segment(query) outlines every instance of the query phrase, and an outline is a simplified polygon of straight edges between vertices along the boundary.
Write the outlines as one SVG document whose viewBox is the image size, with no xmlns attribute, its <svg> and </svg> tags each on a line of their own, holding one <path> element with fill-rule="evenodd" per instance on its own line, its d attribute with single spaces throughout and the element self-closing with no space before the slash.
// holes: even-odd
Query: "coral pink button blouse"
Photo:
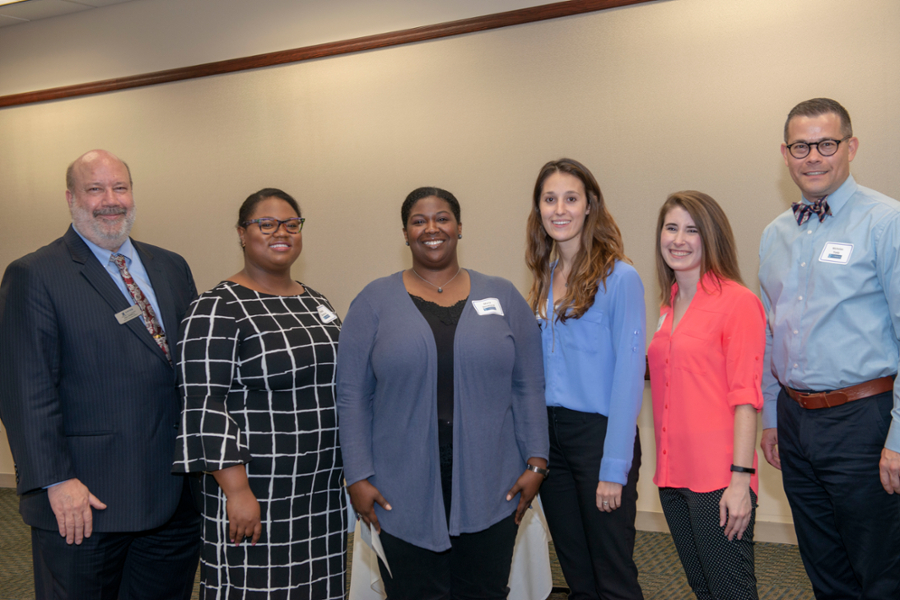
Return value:
<svg viewBox="0 0 900 600">
<path fill-rule="evenodd" d="M 734 406 L 750 404 L 759 411 L 762 407 L 761 379 L 765 346 L 765 314 L 760 300 L 745 287 L 729 280 L 720 280 L 708 272 L 698 285 L 698 289 L 685 314 L 672 334 L 673 307 L 663 306 L 660 312 L 660 325 L 648 348 L 657 456 L 657 464 L 654 482 L 661 487 L 687 488 L 698 493 L 709 492 L 727 487 L 731 480 L 730 466 L 733 460 L 734 422 Z M 751 478 L 751 488 L 758 494 L 758 477 L 754 474 Z M 677 283 L 672 290 L 672 299 L 677 295 Z M 753 468 L 757 468 L 757 457 L 754 450 Z"/>
</svg>

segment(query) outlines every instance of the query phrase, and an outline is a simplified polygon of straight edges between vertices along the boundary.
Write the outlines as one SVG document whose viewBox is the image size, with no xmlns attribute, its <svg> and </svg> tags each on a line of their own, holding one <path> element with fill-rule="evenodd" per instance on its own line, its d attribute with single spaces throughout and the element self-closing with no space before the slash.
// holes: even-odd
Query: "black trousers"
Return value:
<svg viewBox="0 0 900 600">
<path fill-rule="evenodd" d="M 623 489 L 621 507 L 609 513 L 601 512 L 596 505 L 596 492 L 607 426 L 607 416 L 580 412 L 558 407 L 548 407 L 550 446 L 549 466 L 551 474 L 541 487 L 540 495 L 560 565 L 570 590 L 569 600 L 631 600 L 644 598 L 637 579 L 637 569 L 633 559 L 638 475 L 641 462 L 640 436 L 635 436 L 633 460 L 627 483 Z"/>
<path fill-rule="evenodd" d="M 892 393 L 888 392 L 835 407 L 812 410 L 803 409 L 782 390 L 778 398 L 778 438 L 784 489 L 790 504 L 802 559 L 818 600 L 847 599 L 884 600 L 900 598 L 900 494 L 889 495 L 880 484 L 879 461 L 891 421 Z"/>
<path fill-rule="evenodd" d="M 752 508 L 750 521 L 740 540 L 736 537 L 729 542 L 720 523 L 719 503 L 726 488 L 704 493 L 694 492 L 686 488 L 659 488 L 659 494 L 662 508 L 690 586 L 698 600 L 758 600 L 757 583 L 755 576 L 753 538 L 757 501 L 755 493 L 750 489 Z"/>
<path fill-rule="evenodd" d="M 118 533 L 95 532 L 80 545 L 68 545 L 59 532 L 32 528 L 32 543 L 36 599 L 102 600 L 131 599 L 161 600 L 190 599 L 198 563 L 201 544 L 200 531 L 200 518 L 186 485 L 174 515 L 163 526 L 149 531 Z"/>
<path fill-rule="evenodd" d="M 513 514 L 483 531 L 451 537 L 452 549 L 442 552 L 435 552 L 411 544 L 389 534 L 383 528 L 380 537 L 391 570 L 389 574 L 380 559 L 379 566 L 388 600 L 505 600 L 509 592 L 508 584 L 512 558 L 518 527 L 515 523 Z"/>
</svg>

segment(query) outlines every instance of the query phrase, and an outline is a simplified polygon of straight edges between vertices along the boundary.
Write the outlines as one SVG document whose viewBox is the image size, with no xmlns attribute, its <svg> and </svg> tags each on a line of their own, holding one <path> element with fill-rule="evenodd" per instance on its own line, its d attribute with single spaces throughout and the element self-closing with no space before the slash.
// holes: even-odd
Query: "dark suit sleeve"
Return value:
<svg viewBox="0 0 900 600">
<path fill-rule="evenodd" d="M 42 279 L 26 261 L 19 260 L 9 266 L 0 285 L 0 415 L 5 425 L 17 472 L 17 491 L 20 495 L 76 476 L 65 437 L 64 417 L 58 391 L 60 363 L 60 341 L 55 307 Z"/>
<path fill-rule="evenodd" d="M 195 282 L 193 277 L 192 272 L 187 262 L 182 258 L 181 260 L 183 264 L 184 269 L 190 296 L 190 301 L 192 302 L 198 298 L 198 294 Z"/>
<path fill-rule="evenodd" d="M 190 268 L 187 262 L 180 256 L 178 255 L 179 265 L 183 270 L 185 280 L 184 285 L 180 289 L 185 290 L 181 293 L 187 295 L 182 297 L 183 304 L 187 309 L 177 315 L 178 322 L 165 325 L 172 328 L 167 332 L 170 342 L 170 349 L 174 351 L 172 358 L 174 364 L 179 363 L 182 344 L 180 342 L 183 331 L 180 324 L 193 307 L 193 303 L 198 299 L 198 295 L 196 285 Z M 176 373 L 180 376 L 177 365 L 176 367 Z"/>
</svg>

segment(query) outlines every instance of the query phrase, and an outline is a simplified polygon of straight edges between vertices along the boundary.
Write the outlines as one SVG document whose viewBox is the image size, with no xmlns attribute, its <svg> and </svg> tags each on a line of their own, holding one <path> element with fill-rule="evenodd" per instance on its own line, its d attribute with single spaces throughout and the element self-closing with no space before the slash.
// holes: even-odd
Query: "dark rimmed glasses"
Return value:
<svg viewBox="0 0 900 600">
<path fill-rule="evenodd" d="M 797 159 L 801 159 L 806 157 L 810 154 L 812 147 L 816 147 L 819 154 L 824 157 L 832 156 L 837 152 L 840 143 L 849 139 L 852 136 L 847 136 L 839 140 L 829 139 L 824 139 L 814 143 L 802 142 L 797 142 L 785 146 L 792 156 Z"/>
<path fill-rule="evenodd" d="M 273 234 L 283 225 L 286 232 L 290 234 L 298 234 L 302 229 L 306 218 L 297 217 L 280 220 L 268 217 L 264 217 L 243 222 L 242 226 L 247 227 L 252 224 L 257 224 L 262 235 L 269 235 Z"/>
</svg>

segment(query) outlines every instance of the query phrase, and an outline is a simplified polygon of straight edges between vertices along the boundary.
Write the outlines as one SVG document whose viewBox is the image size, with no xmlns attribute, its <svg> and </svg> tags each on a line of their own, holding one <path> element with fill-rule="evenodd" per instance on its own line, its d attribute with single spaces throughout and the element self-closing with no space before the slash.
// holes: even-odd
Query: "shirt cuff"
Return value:
<svg viewBox="0 0 900 600">
<path fill-rule="evenodd" d="M 620 484 L 624 486 L 627 482 L 628 475 L 631 468 L 631 461 L 622 459 L 608 458 L 604 457 L 601 462 L 601 467 L 599 473 L 599 481 L 606 481 Z"/>
<path fill-rule="evenodd" d="M 884 447 L 895 452 L 900 452 L 900 424 L 896 420 L 892 420 Z"/>
<path fill-rule="evenodd" d="M 777 426 L 777 399 L 772 400 L 765 400 L 762 412 L 762 425 L 763 429 L 776 428 Z"/>
</svg>

